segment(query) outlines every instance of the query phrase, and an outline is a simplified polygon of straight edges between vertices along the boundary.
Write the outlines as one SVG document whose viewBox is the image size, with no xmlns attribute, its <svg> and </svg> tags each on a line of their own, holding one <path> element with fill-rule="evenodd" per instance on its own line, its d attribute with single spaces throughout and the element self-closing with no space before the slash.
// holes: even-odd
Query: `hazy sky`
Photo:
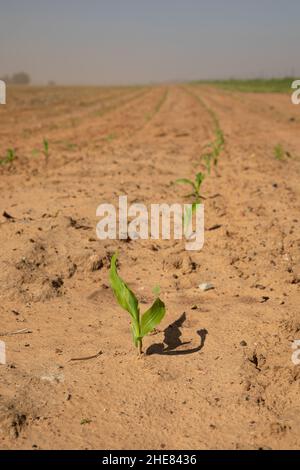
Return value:
<svg viewBox="0 0 300 470">
<path fill-rule="evenodd" d="M 35 83 L 44 83 L 51 79 L 60 84 L 86 84 L 132 83 L 184 79 L 235 77 L 278 76 L 293 74 L 300 77 L 300 0 L 0 0 L 0 76 L 23 70 L 28 72 Z"/>
</svg>

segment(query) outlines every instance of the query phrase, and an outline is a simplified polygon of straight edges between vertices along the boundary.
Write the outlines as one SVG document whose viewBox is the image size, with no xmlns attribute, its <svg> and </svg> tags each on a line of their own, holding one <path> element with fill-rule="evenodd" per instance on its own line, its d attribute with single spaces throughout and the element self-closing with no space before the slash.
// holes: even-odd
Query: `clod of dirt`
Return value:
<svg viewBox="0 0 300 470">
<path fill-rule="evenodd" d="M 3 217 L 4 217 L 9 220 L 15 220 L 15 217 L 14 217 L 5 211 L 3 213 Z"/>
<path fill-rule="evenodd" d="M 93 272 L 100 270 L 103 268 L 104 264 L 102 257 L 98 255 L 93 255 L 88 259 L 87 264 L 87 270 Z"/>
<path fill-rule="evenodd" d="M 151 245 L 151 250 L 154 251 L 159 251 L 160 247 L 156 245 L 152 244 L 154 245 Z"/>
<path fill-rule="evenodd" d="M 89 230 L 92 228 L 84 223 L 79 222 L 71 217 L 69 217 L 70 226 L 76 229 Z"/>
<path fill-rule="evenodd" d="M 12 312 L 15 316 L 19 316 L 20 314 L 21 313 L 16 310 L 12 309 Z"/>
<path fill-rule="evenodd" d="M 253 287 L 257 289 L 264 290 L 267 288 L 263 285 L 259 284 L 255 284 Z"/>
<path fill-rule="evenodd" d="M 12 437 L 17 438 L 18 438 L 22 430 L 22 429 L 26 424 L 26 422 L 27 418 L 25 414 L 19 414 L 17 412 L 14 416 L 14 418 L 11 424 L 11 433 Z"/>
<path fill-rule="evenodd" d="M 129 243 L 133 240 L 132 239 L 128 234 L 125 238 L 123 237 L 120 238 L 120 242 L 121 241 L 125 243 Z"/>
<path fill-rule="evenodd" d="M 168 258 L 163 261 L 164 269 L 174 268 L 177 270 L 182 270 L 182 274 L 186 275 L 196 271 L 198 266 L 198 265 L 190 256 L 185 253 L 178 256 L 179 255 L 172 256 L 168 256 Z"/>
<path fill-rule="evenodd" d="M 61 288 L 63 286 L 64 282 L 62 278 L 60 277 L 56 277 L 58 278 L 53 279 L 51 282 L 52 287 L 57 290 Z"/>
<path fill-rule="evenodd" d="M 264 355 L 260 353 L 260 354 L 254 351 L 248 358 L 249 362 L 253 364 L 258 371 L 261 371 L 261 369 L 264 365 L 266 363 L 266 359 Z"/>
<path fill-rule="evenodd" d="M 23 429 L 27 426 L 28 422 L 28 415 L 24 408 L 20 409 L 16 403 L 12 402 L 8 402 L 2 401 L 0 404 L 0 432 L 9 436 L 13 439 L 17 439 L 20 435 Z"/>
<path fill-rule="evenodd" d="M 270 298 L 267 296 L 263 296 L 261 300 L 260 299 L 260 303 L 264 303 L 268 301 Z"/>
<path fill-rule="evenodd" d="M 73 277 L 77 270 L 77 265 L 74 263 L 73 263 L 69 266 L 68 271 L 68 277 L 71 278 Z"/>
</svg>

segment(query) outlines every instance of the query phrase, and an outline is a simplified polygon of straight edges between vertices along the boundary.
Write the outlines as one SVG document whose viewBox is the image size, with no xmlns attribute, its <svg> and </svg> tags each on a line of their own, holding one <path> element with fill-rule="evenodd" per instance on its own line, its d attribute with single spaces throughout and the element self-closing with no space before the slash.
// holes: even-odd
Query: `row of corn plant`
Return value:
<svg viewBox="0 0 300 470">
<path fill-rule="evenodd" d="M 12 163 L 17 157 L 16 149 L 12 148 L 8 148 L 6 151 L 6 155 L 4 157 L 0 158 L 0 165 L 4 165 Z M 49 157 L 49 142 L 46 138 L 43 141 L 43 150 L 42 152 L 45 158 L 46 165 L 48 163 Z M 33 154 L 38 154 L 40 150 L 34 149 Z"/>
<path fill-rule="evenodd" d="M 196 97 L 211 116 L 214 126 L 214 132 L 215 138 L 211 143 L 207 145 L 207 151 L 201 155 L 200 160 L 204 167 L 204 171 L 201 171 L 196 174 L 194 181 L 193 181 L 188 178 L 180 178 L 175 181 L 176 184 L 185 184 L 192 187 L 192 193 L 187 195 L 187 197 L 192 198 L 192 204 L 191 209 L 188 209 L 184 216 L 185 218 L 185 227 L 190 221 L 192 214 L 196 210 L 197 204 L 200 204 L 205 197 L 200 192 L 203 181 L 207 176 L 211 174 L 211 166 L 217 167 L 220 155 L 224 148 L 225 144 L 225 138 L 216 113 L 210 108 L 206 104 L 198 95 L 193 94 L 190 90 L 185 90 L 194 97 Z"/>
<path fill-rule="evenodd" d="M 218 163 L 220 154 L 224 148 L 225 142 L 224 135 L 222 130 L 218 124 L 215 130 L 215 138 L 213 142 L 209 144 L 208 145 L 208 151 L 201 155 L 201 159 L 203 162 L 208 175 L 210 175 L 211 171 L 212 164 L 216 167 Z"/>
<path fill-rule="evenodd" d="M 155 290 L 156 298 L 151 307 L 141 315 L 139 302 L 134 293 L 119 275 L 117 268 L 117 253 L 112 256 L 109 276 L 110 284 L 117 301 L 122 308 L 128 312 L 131 318 L 131 323 L 133 342 L 141 355 L 143 338 L 152 331 L 161 322 L 165 315 L 166 310 L 165 305 L 159 296 L 159 290 Z M 177 179 L 174 183 L 181 184 L 190 186 L 192 192 L 187 195 L 188 198 L 192 198 L 191 210 L 185 214 L 184 219 L 185 223 L 190 221 L 191 216 L 199 203 L 205 198 L 201 193 L 201 187 L 204 180 L 211 170 L 211 165 L 217 166 L 219 156 L 224 147 L 225 142 L 223 133 L 218 121 L 217 117 L 211 109 L 207 108 L 213 118 L 215 126 L 215 139 L 209 146 L 209 151 L 202 156 L 206 173 L 201 171 L 197 173 L 194 179 L 182 178 Z M 167 93 L 162 97 L 162 102 L 166 99 Z M 159 107 L 163 104 L 159 102 Z"/>
<path fill-rule="evenodd" d="M 211 166 L 217 167 L 219 159 L 220 153 L 224 150 L 225 142 L 224 134 L 219 122 L 219 120 L 216 114 L 205 102 L 202 98 L 188 89 L 185 89 L 186 91 L 199 101 L 201 105 L 208 113 L 210 115 L 214 125 L 214 141 L 207 145 L 208 151 L 201 155 L 201 160 L 202 160 L 208 175 L 211 173 Z"/>
</svg>

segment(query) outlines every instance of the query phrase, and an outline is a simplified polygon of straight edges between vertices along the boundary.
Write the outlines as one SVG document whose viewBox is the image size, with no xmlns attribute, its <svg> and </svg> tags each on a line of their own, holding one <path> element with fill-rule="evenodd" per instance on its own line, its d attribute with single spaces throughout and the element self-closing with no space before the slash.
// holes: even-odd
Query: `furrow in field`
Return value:
<svg viewBox="0 0 300 470">
<path fill-rule="evenodd" d="M 253 110 L 247 101 L 234 100 L 229 94 L 225 96 L 218 90 L 198 88 L 198 92 L 207 105 L 211 107 L 219 118 L 221 127 L 225 130 L 226 150 L 220 160 L 220 166 L 215 183 L 223 199 L 215 201 L 216 209 L 223 211 L 222 228 L 217 231 L 216 244 L 211 266 L 223 260 L 218 280 L 223 285 L 223 296 L 215 307 L 228 305 L 235 315 L 226 318 L 227 330 L 248 331 L 246 343 L 252 345 L 254 359 L 258 361 L 259 377 L 248 366 L 241 375 L 243 383 L 248 383 L 248 401 L 256 400 L 261 414 L 260 432 L 267 438 L 264 429 L 270 422 L 270 427 L 275 426 L 276 418 L 282 423 L 296 391 L 296 385 L 290 388 L 287 403 L 283 403 L 287 392 L 287 376 L 293 377 L 293 365 L 291 361 L 285 368 L 283 364 L 290 360 L 290 335 L 297 317 L 297 285 L 299 277 L 299 238 L 296 231 L 296 222 L 299 216 L 299 161 L 295 158 L 286 158 L 282 161 L 275 161 L 272 146 L 285 135 L 292 144 L 295 154 L 300 150 L 297 136 L 288 122 L 284 123 L 269 118 L 268 112 Z M 287 446 L 294 440 L 297 427 L 297 422 L 288 437 L 282 430 L 279 437 Z M 272 440 L 272 430 L 268 438 Z M 252 304 L 253 311 L 248 307 Z"/>
<path fill-rule="evenodd" d="M 52 166 L 59 166 L 63 165 L 68 161 L 77 161 L 82 155 L 82 151 L 86 152 L 93 149 L 98 149 L 103 147 L 115 139 L 118 134 L 121 136 L 125 132 L 130 132 L 144 122 L 144 116 L 152 107 L 152 101 L 155 97 L 157 93 L 156 89 L 146 88 L 110 104 L 101 115 L 91 115 L 88 113 L 80 122 L 75 124 L 72 129 L 64 128 L 53 129 L 46 134 L 49 143 L 50 155 L 48 168 Z M 29 139 L 23 139 L 18 140 L 17 153 L 19 157 L 16 171 L 22 166 L 30 171 L 35 170 L 44 166 L 44 160 L 42 152 L 43 148 L 42 142 L 45 136 L 44 132 L 39 131 L 39 136 L 34 136 Z M 13 146 L 9 140 L 5 138 L 6 148 Z"/>
<path fill-rule="evenodd" d="M 46 96 L 45 92 L 39 98 L 39 89 L 35 87 L 28 87 L 25 100 L 17 100 L 18 95 L 14 88 L 8 92 L 8 102 L 5 108 L 0 110 L 1 120 L 6 120 L 6 123 L 14 126 L 15 133 L 16 137 L 20 135 L 24 139 L 28 138 L 33 133 L 37 133 L 46 130 L 56 129 L 63 123 L 69 126 L 71 121 L 79 118 L 89 109 L 93 109 L 97 110 L 102 103 L 104 104 L 108 101 L 115 101 L 121 94 L 132 93 L 132 91 L 125 88 L 121 91 L 117 89 L 112 91 L 100 89 L 95 89 L 94 94 L 94 101 L 85 92 L 86 88 L 80 87 L 74 89 L 70 95 L 69 88 L 49 88 Z M 6 137 L 3 133 L 7 128 L 1 125 L 1 137 Z"/>
<path fill-rule="evenodd" d="M 2 126 L 1 133 L 2 142 L 6 142 L 6 145 L 18 147 L 20 142 L 23 144 L 34 144 L 39 145 L 42 138 L 46 136 L 49 140 L 68 132 L 74 135 L 79 126 L 84 125 L 84 123 L 101 119 L 105 114 L 125 105 L 135 99 L 139 98 L 144 91 L 125 91 L 107 97 L 103 96 L 100 100 L 96 99 L 94 104 L 90 107 L 82 106 L 75 106 L 75 111 L 71 103 L 69 107 L 58 113 L 54 112 L 54 116 L 51 115 L 51 107 L 45 104 L 41 116 L 33 112 L 26 119 L 26 111 L 24 114 L 19 108 L 19 115 L 22 119 L 10 118 L 9 124 L 13 119 L 15 132 L 13 142 L 9 136 L 9 130 L 8 126 Z M 102 104 L 100 113 L 99 102 Z M 6 113 L 10 113 L 7 109 Z M 58 114 L 58 118 L 54 117 Z"/>
</svg>

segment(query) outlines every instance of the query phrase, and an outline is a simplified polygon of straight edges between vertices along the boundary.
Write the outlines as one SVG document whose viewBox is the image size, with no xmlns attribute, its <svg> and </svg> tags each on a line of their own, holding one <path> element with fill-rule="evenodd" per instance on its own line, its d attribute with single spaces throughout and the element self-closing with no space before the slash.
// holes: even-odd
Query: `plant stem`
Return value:
<svg viewBox="0 0 300 470">
<path fill-rule="evenodd" d="M 139 340 L 138 343 L 138 349 L 140 356 L 142 353 L 142 340 Z"/>
</svg>

